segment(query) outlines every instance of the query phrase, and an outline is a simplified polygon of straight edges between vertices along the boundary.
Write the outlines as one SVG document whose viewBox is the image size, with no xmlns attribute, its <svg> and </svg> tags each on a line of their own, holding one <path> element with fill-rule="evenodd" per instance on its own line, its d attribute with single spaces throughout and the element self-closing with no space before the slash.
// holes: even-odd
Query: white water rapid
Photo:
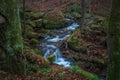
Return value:
<svg viewBox="0 0 120 80">
<path fill-rule="evenodd" d="M 59 32 L 60 33 L 56 34 L 53 36 L 48 35 L 46 38 L 45 36 L 44 43 L 43 43 L 38 46 L 41 46 L 43 51 L 44 55 L 45 58 L 51 55 L 51 54 L 55 54 L 55 61 L 53 63 L 66 67 L 70 67 L 71 66 L 71 62 L 62 56 L 61 52 L 59 48 L 59 47 L 56 46 L 56 42 L 57 44 L 58 42 L 66 39 L 70 36 L 72 31 L 74 30 L 79 26 L 78 23 L 74 22 L 71 24 L 71 25 L 65 28 L 59 29 L 60 30 L 55 30 L 55 32 Z M 68 20 L 70 21 L 70 19 L 65 19 Z"/>
</svg>

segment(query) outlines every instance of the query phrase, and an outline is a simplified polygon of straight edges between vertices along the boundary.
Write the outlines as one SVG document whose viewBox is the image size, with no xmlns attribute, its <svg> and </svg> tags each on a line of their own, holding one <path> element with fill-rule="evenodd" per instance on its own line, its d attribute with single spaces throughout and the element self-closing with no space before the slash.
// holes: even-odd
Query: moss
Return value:
<svg viewBox="0 0 120 80">
<path fill-rule="evenodd" d="M 45 58 L 46 64 L 47 65 L 51 64 L 50 63 L 50 61 L 49 60 Z"/>
<path fill-rule="evenodd" d="M 101 24 L 101 26 L 106 27 L 108 27 L 109 23 L 107 20 L 104 20 Z"/>
<path fill-rule="evenodd" d="M 29 30 L 26 34 L 26 36 L 28 39 L 32 39 L 33 38 L 38 39 L 41 35 L 37 33 L 30 31 Z"/>
<path fill-rule="evenodd" d="M 7 67 L 8 66 L 10 67 L 6 70 L 9 72 L 22 75 L 25 73 L 25 69 L 24 64 L 25 66 L 24 60 L 22 56 L 23 56 L 23 43 L 21 33 L 21 27 L 20 18 L 18 5 L 16 0 L 10 0 L 12 1 L 5 0 L 1 0 L 0 8 L 0 12 L 7 18 L 6 29 L 4 32 L 5 34 L 5 40 L 4 44 L 7 56 L 6 63 Z M 17 60 L 16 58 L 17 56 Z"/>
<path fill-rule="evenodd" d="M 77 52 L 87 53 L 87 49 L 88 50 L 86 46 L 80 46 L 78 42 L 78 37 L 76 36 L 73 35 L 75 34 L 71 35 L 67 41 L 69 48 Z"/>
<path fill-rule="evenodd" d="M 30 40 L 30 44 L 38 44 L 39 42 L 37 39 L 33 38 Z"/>
<path fill-rule="evenodd" d="M 73 11 L 72 16 L 76 19 L 82 18 L 81 17 L 80 13 L 74 12 Z"/>
<path fill-rule="evenodd" d="M 78 3 L 74 3 L 72 4 L 71 4 L 66 8 L 64 12 L 64 16 L 67 18 L 74 19 L 75 20 L 81 18 L 81 14 L 80 16 L 81 12 L 80 4 Z"/>
<path fill-rule="evenodd" d="M 81 11 L 80 4 L 76 3 L 74 3 L 70 5 L 66 8 L 67 13 L 68 12 L 79 12 L 80 14 Z"/>
<path fill-rule="evenodd" d="M 39 18 L 43 18 L 45 15 L 45 13 L 40 11 L 35 11 L 37 12 L 32 12 L 30 13 L 31 17 Z"/>
<path fill-rule="evenodd" d="M 84 77 L 89 79 L 92 80 L 100 80 L 97 76 L 89 72 L 83 70 L 79 67 L 75 65 L 70 68 L 70 69 L 76 73 L 77 74 Z"/>
<path fill-rule="evenodd" d="M 90 29 L 94 30 L 98 30 L 98 31 L 102 30 L 101 26 L 97 25 L 91 25 Z"/>
<path fill-rule="evenodd" d="M 50 55 L 47 59 L 47 61 L 48 59 L 51 64 L 55 59 L 55 54 Z"/>
<path fill-rule="evenodd" d="M 102 68 L 106 65 L 104 59 L 91 59 L 87 58 L 79 57 L 79 60 L 92 63 L 97 65 L 97 67 Z"/>
<path fill-rule="evenodd" d="M 63 15 L 67 18 L 74 19 L 74 17 L 70 14 L 72 13 L 66 13 Z"/>
<path fill-rule="evenodd" d="M 26 26 L 26 31 L 29 32 L 29 31 L 34 32 L 34 30 L 31 26 L 27 25 Z"/>
<path fill-rule="evenodd" d="M 76 47 L 78 45 L 78 41 L 77 37 L 73 37 L 73 36 L 72 34 L 68 40 L 67 39 L 68 44 L 71 49 L 76 51 L 77 50 Z"/>
<path fill-rule="evenodd" d="M 32 50 L 36 53 L 34 54 L 41 55 L 42 55 L 42 52 L 38 49 L 34 49 Z"/>
<path fill-rule="evenodd" d="M 36 27 L 36 23 L 32 21 L 26 21 L 26 24 L 30 25 L 32 28 Z"/>
<path fill-rule="evenodd" d="M 36 11 L 34 12 L 26 12 L 26 17 L 27 19 L 34 20 L 42 18 L 45 16 L 45 13 L 40 11 Z"/>
<path fill-rule="evenodd" d="M 55 69 L 55 68 L 42 67 L 40 67 L 40 72 L 39 70 L 38 74 L 45 74 L 47 77 L 47 74 Z"/>
<path fill-rule="evenodd" d="M 79 45 L 78 44 L 78 40 L 77 36 L 75 36 L 73 35 L 75 34 L 71 35 L 67 41 L 69 43 L 73 44 L 75 46 Z"/>
<path fill-rule="evenodd" d="M 80 46 L 79 49 L 80 52 L 85 53 L 87 54 L 88 50 L 86 46 Z"/>
<path fill-rule="evenodd" d="M 44 21 L 45 28 L 50 29 L 58 29 L 64 27 L 65 23 L 65 21 L 64 20 L 59 22 L 54 21 L 56 22 L 51 22 L 50 20 L 46 21 L 48 20 Z"/>
<path fill-rule="evenodd" d="M 41 19 L 39 19 L 35 21 L 35 22 L 37 29 L 39 26 L 39 28 L 43 27 L 43 20 Z"/>
<path fill-rule="evenodd" d="M 59 18 L 55 16 L 46 16 L 43 21 L 43 23 L 45 27 L 45 28 L 52 29 L 56 29 L 61 28 L 66 26 L 64 25 L 68 22 L 67 21 L 63 19 L 65 18 Z"/>
<path fill-rule="evenodd" d="M 36 54 L 34 50 L 35 49 L 32 49 L 28 47 L 26 48 L 25 49 L 25 56 L 27 60 L 28 63 L 35 64 L 42 66 L 47 67 L 50 63 L 48 59 L 44 58 L 39 54 Z"/>
<path fill-rule="evenodd" d="M 120 78 L 120 47 L 119 49 L 120 45 L 120 34 L 119 36 L 120 32 L 120 10 L 119 12 L 120 8 L 120 0 L 113 0 L 112 3 L 112 8 L 110 20 L 108 34 L 108 51 L 110 55 L 109 54 L 109 59 L 110 63 L 108 67 L 109 68 L 108 71 L 108 78 L 106 79 L 111 80 L 119 80 Z"/>
<path fill-rule="evenodd" d="M 100 16 L 94 16 L 93 22 L 97 24 L 99 24 L 105 19 Z"/>
<path fill-rule="evenodd" d="M 103 64 L 105 64 L 104 59 L 98 59 L 98 63 L 99 62 Z"/>
<path fill-rule="evenodd" d="M 58 72 L 58 78 L 59 80 L 63 80 L 64 78 L 64 72 L 60 72 L 59 74 Z"/>
<path fill-rule="evenodd" d="M 39 71 L 38 72 L 39 68 L 40 70 L 39 65 L 35 64 L 31 64 L 27 63 L 26 68 L 26 74 L 28 75 L 32 75 L 34 73 L 38 73 Z"/>
</svg>

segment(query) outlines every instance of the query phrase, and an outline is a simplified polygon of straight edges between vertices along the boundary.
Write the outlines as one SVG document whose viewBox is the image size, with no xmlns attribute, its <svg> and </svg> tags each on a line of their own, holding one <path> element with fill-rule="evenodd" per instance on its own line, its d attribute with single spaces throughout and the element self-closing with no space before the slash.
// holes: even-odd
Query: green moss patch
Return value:
<svg viewBox="0 0 120 80">
<path fill-rule="evenodd" d="M 43 22 L 44 26 L 45 24 L 45 28 L 50 29 L 56 29 L 60 28 L 65 27 L 66 22 L 67 23 L 64 19 L 65 18 L 60 19 L 54 16 L 48 16 L 50 17 L 46 17 L 44 21 Z"/>
<path fill-rule="evenodd" d="M 73 50 L 74 51 L 78 52 L 87 53 L 87 47 L 85 46 L 81 46 L 78 42 L 80 41 L 77 39 L 80 39 L 76 36 L 73 35 L 75 34 L 71 35 L 69 39 L 67 41 L 69 48 Z"/>
</svg>

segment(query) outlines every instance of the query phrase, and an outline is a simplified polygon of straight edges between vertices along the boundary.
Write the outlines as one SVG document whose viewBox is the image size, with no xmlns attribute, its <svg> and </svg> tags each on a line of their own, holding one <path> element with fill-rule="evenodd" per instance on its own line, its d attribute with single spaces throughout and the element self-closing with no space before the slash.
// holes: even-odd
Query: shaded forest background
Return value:
<svg viewBox="0 0 120 80">
<path fill-rule="evenodd" d="M 101 79 L 105 80 L 107 75 L 108 58 L 107 47 L 107 33 L 109 22 L 110 13 L 112 1 L 110 0 L 92 0 L 90 3 L 92 4 L 86 3 L 90 1 L 88 0 L 25 0 L 25 2 L 21 1 L 19 1 L 18 5 L 16 1 L 12 1 L 11 3 L 7 3 L 12 6 L 8 9 L 3 6 L 5 6 L 10 7 L 6 4 L 7 2 L 3 0 L 3 5 L 0 4 L 0 14 L 0 18 L 3 22 L 0 37 L 1 37 L 0 46 L 0 51 L 2 56 L 0 56 L 1 61 L 0 62 L 0 70 L 0 79 L 5 80 L 10 80 L 8 79 L 17 80 L 21 80 L 19 79 L 28 80 L 90 80 L 97 80 Z M 57 47 L 59 47 L 63 56 L 73 62 L 73 66 L 70 68 L 63 67 L 55 64 L 53 64 L 54 58 L 55 60 L 55 55 L 50 55 L 49 57 L 45 58 L 43 56 L 42 47 L 35 45 L 42 43 L 44 38 L 48 35 L 48 34 L 52 36 L 57 33 L 52 32 L 52 30 L 55 30 L 63 28 L 73 23 L 65 20 L 66 18 L 71 19 L 75 21 L 80 24 L 79 28 L 72 32 L 70 37 L 66 40 L 60 41 L 57 43 Z M 85 17 L 83 22 L 83 16 L 86 12 L 87 16 Z M 82 1 L 86 1 L 84 5 Z M 7 29 L 3 27 L 7 25 Z M 5 44 L 2 42 L 6 41 Z M 83 11 L 83 6 L 84 6 L 84 10 Z M 22 37 L 21 39 L 21 35 L 22 33 Z M 84 27 L 84 29 L 81 28 Z"/>
</svg>

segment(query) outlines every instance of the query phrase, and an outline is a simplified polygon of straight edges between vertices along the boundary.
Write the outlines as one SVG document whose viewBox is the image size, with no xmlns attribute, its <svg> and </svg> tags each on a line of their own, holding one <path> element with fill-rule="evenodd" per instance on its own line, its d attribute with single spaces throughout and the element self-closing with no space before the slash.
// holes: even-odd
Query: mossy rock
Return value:
<svg viewBox="0 0 120 80">
<path fill-rule="evenodd" d="M 107 20 L 105 20 L 101 22 L 101 26 L 106 27 L 108 27 L 109 23 Z"/>
<path fill-rule="evenodd" d="M 28 25 L 26 25 L 26 31 L 30 31 L 34 32 L 34 31 L 33 27 L 32 27 Z"/>
<path fill-rule="evenodd" d="M 64 15 L 65 17 L 70 19 L 74 19 L 74 17 L 70 14 L 72 13 L 65 13 Z"/>
<path fill-rule="evenodd" d="M 78 51 L 76 47 L 78 44 L 78 39 L 76 35 L 75 38 L 72 34 L 67 41 L 69 48 L 70 48 L 75 51 Z"/>
<path fill-rule="evenodd" d="M 73 50 L 74 51 L 83 53 L 87 53 L 88 50 L 86 46 L 80 46 L 78 43 L 78 37 L 77 37 L 73 35 L 67 40 L 67 41 L 69 48 Z"/>
<path fill-rule="evenodd" d="M 37 12 L 31 12 L 27 14 L 27 17 L 32 20 L 33 20 L 37 19 L 42 18 L 45 16 L 45 13 L 40 11 L 35 11 Z"/>
<path fill-rule="evenodd" d="M 26 34 L 26 37 L 29 39 L 33 38 L 38 39 L 39 39 L 40 35 L 40 34 L 30 31 L 29 30 Z"/>
<path fill-rule="evenodd" d="M 26 74 L 28 75 L 32 75 L 34 73 L 32 72 L 37 73 L 38 73 L 39 65 L 35 64 L 36 63 L 31 64 L 27 63 L 26 68 Z"/>
<path fill-rule="evenodd" d="M 99 31 L 103 29 L 99 26 L 101 25 L 94 25 L 94 24 L 90 26 L 90 29 L 94 30 L 98 30 Z"/>
<path fill-rule="evenodd" d="M 29 20 L 25 22 L 27 23 L 25 24 L 29 25 L 34 28 L 35 26 L 36 28 L 36 23 L 32 21 Z"/>
<path fill-rule="evenodd" d="M 75 43 L 68 43 L 69 48 L 76 52 L 79 52 L 87 54 L 88 50 L 86 46 L 83 46 L 77 47 L 73 44 Z"/>
<path fill-rule="evenodd" d="M 98 24 L 104 21 L 104 17 L 100 16 L 94 16 L 94 20 L 93 18 L 95 24 L 96 22 Z"/>
<path fill-rule="evenodd" d="M 74 20 L 79 19 L 81 18 L 81 14 L 77 12 L 73 12 L 69 13 L 65 13 L 64 16 L 67 18 L 69 18 Z"/>
<path fill-rule="evenodd" d="M 61 28 L 65 25 L 63 25 L 60 23 L 55 23 L 47 22 L 49 23 L 45 23 L 45 28 L 48 29 L 56 29 Z"/>
<path fill-rule="evenodd" d="M 77 19 L 81 18 L 81 14 L 80 16 L 81 12 L 81 8 L 79 3 L 72 3 L 74 4 L 70 4 L 65 10 L 64 13 L 64 17 L 76 20 Z"/>
<path fill-rule="evenodd" d="M 72 3 L 74 4 L 70 4 L 66 9 L 67 12 L 77 12 L 81 13 L 81 9 L 80 4 L 76 3 Z"/>
<path fill-rule="evenodd" d="M 37 39 L 33 38 L 30 40 L 30 44 L 38 44 L 39 42 Z"/>
<path fill-rule="evenodd" d="M 36 28 L 40 28 L 43 27 L 43 19 L 39 19 L 35 21 L 36 27 Z"/>
<path fill-rule="evenodd" d="M 80 13 L 74 12 L 73 11 L 72 16 L 76 19 L 82 18 L 81 17 Z"/>
<path fill-rule="evenodd" d="M 50 17 L 45 17 L 44 21 L 43 19 L 43 23 L 45 27 L 45 28 L 50 29 L 58 29 L 66 26 L 64 25 L 68 23 L 67 22 L 64 18 L 60 18 L 53 16 L 48 16 Z"/>
<path fill-rule="evenodd" d="M 38 49 L 33 49 L 34 53 L 38 55 L 42 55 L 42 52 Z"/>
<path fill-rule="evenodd" d="M 78 37 L 76 36 L 73 35 L 75 34 L 72 34 L 67 41 L 69 43 L 73 43 L 76 47 L 78 43 Z"/>
<path fill-rule="evenodd" d="M 51 64 L 50 63 L 50 61 L 49 60 L 45 58 L 46 64 L 47 65 Z"/>
<path fill-rule="evenodd" d="M 80 46 L 78 42 L 78 37 L 76 36 L 73 35 L 75 34 L 71 35 L 67 41 L 69 48 L 73 50 L 74 51 L 78 52 L 87 53 L 87 47 L 85 46 Z"/>
<path fill-rule="evenodd" d="M 47 56 L 47 61 L 48 59 L 51 64 L 55 59 L 55 54 L 50 55 L 48 58 Z"/>
</svg>

